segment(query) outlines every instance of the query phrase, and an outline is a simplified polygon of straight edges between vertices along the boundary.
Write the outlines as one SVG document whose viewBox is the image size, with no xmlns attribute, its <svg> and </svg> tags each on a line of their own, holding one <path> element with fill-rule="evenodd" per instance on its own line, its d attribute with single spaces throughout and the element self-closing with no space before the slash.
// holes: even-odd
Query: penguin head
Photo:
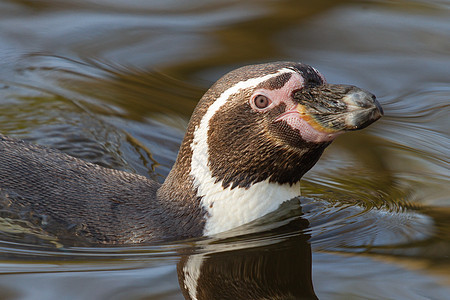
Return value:
<svg viewBox="0 0 450 300">
<path fill-rule="evenodd" d="M 189 145 L 197 162 L 191 167 L 200 168 L 205 167 L 209 169 L 216 182 L 220 182 L 224 188 L 247 187 L 255 183 L 267 180 L 281 184 L 295 184 L 316 163 L 325 148 L 339 135 L 346 131 L 364 128 L 382 116 L 382 110 L 374 95 L 355 86 L 328 84 L 323 76 L 314 68 L 308 65 L 290 62 L 279 62 L 247 66 L 232 71 L 221 78 L 212 86 L 200 101 L 194 113 L 187 136 Z"/>
</svg>

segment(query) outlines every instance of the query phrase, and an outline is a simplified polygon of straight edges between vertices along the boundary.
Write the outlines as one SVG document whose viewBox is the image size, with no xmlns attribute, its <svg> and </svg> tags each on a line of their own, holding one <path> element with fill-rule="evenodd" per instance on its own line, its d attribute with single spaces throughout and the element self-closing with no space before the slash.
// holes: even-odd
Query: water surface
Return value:
<svg viewBox="0 0 450 300">
<path fill-rule="evenodd" d="M 140 174 L 162 182 L 173 164 L 192 110 L 205 90 L 222 75 L 238 66 L 276 60 L 300 61 L 315 66 L 331 82 L 357 85 L 376 94 L 385 111 L 385 117 L 365 130 L 340 136 L 303 180 L 302 197 L 285 204 L 279 211 L 261 220 L 217 237 L 168 244 L 113 248 L 77 248 L 66 245 L 40 231 L 39 226 L 8 217 L 7 208 L 0 208 L 0 299 L 182 299 L 189 294 L 186 277 L 201 269 L 203 275 L 195 275 L 204 297 L 225 298 L 233 285 L 255 294 L 241 295 L 245 299 L 258 296 L 292 298 L 317 296 L 322 299 L 445 299 L 450 293 L 450 208 L 449 188 L 450 6 L 446 1 L 305 1 L 125 1 L 0 1 L 0 133 L 59 149 L 71 155 L 108 167 Z"/>
</svg>

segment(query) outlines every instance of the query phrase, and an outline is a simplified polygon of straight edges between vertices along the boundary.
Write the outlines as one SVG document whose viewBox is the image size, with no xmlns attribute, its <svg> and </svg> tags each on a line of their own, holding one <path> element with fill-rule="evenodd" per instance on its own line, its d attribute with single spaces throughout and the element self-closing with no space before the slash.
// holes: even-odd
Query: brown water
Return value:
<svg viewBox="0 0 450 300">
<path fill-rule="evenodd" d="M 191 112 L 204 91 L 223 74 L 239 65 L 278 60 L 300 61 L 315 66 L 333 83 L 355 84 L 376 94 L 385 111 L 385 117 L 364 131 L 351 133 L 338 138 L 303 181 L 302 211 L 298 210 L 295 200 L 261 221 L 211 239 L 161 245 L 114 248 L 71 248 L 40 232 L 39 228 L 19 220 L 10 220 L 4 208 L 0 213 L 0 299 L 183 299 L 184 273 L 202 269 L 198 285 L 206 299 L 223 299 L 237 284 L 249 294 L 240 293 L 242 299 L 256 298 L 252 291 L 268 298 L 293 299 L 312 296 L 311 285 L 319 299 L 449 299 L 450 291 L 449 105 L 450 93 L 450 5 L 447 1 L 134 1 L 4 1 L 0 2 L 0 133 L 60 149 L 70 154 L 101 165 L 137 173 L 162 182 L 173 164 Z"/>
</svg>

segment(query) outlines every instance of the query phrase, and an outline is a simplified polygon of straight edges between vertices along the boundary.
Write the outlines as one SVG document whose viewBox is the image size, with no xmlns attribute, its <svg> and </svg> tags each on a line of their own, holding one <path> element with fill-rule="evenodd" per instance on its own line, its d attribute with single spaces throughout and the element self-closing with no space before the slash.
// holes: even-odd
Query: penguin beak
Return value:
<svg viewBox="0 0 450 300">
<path fill-rule="evenodd" d="M 343 131 L 358 130 L 366 127 L 380 118 L 384 114 L 381 106 L 374 95 L 355 86 L 330 84 L 320 85 L 321 86 L 307 87 L 293 93 L 293 98 L 298 103 L 297 110 L 302 118 L 306 121 L 315 129 L 322 132 L 331 133 L 335 133 Z"/>
</svg>

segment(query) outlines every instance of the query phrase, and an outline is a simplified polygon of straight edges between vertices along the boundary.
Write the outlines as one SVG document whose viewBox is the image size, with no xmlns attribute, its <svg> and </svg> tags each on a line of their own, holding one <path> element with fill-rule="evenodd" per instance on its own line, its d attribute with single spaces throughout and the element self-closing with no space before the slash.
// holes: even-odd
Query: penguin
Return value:
<svg viewBox="0 0 450 300">
<path fill-rule="evenodd" d="M 102 167 L 70 156 L 59 151 L 0 135 L 0 194 L 5 206 L 39 223 L 43 230 L 63 241 L 90 243 L 101 245 L 116 245 L 170 241 L 217 234 L 250 222 L 276 210 L 284 202 L 300 195 L 300 179 L 319 159 L 324 150 L 336 137 L 345 132 L 365 128 L 383 115 L 382 108 L 374 95 L 355 86 L 328 83 L 320 72 L 309 65 L 293 62 L 274 62 L 241 67 L 223 76 L 201 98 L 192 115 L 175 163 L 165 181 L 161 184 L 139 175 Z"/>
</svg>

